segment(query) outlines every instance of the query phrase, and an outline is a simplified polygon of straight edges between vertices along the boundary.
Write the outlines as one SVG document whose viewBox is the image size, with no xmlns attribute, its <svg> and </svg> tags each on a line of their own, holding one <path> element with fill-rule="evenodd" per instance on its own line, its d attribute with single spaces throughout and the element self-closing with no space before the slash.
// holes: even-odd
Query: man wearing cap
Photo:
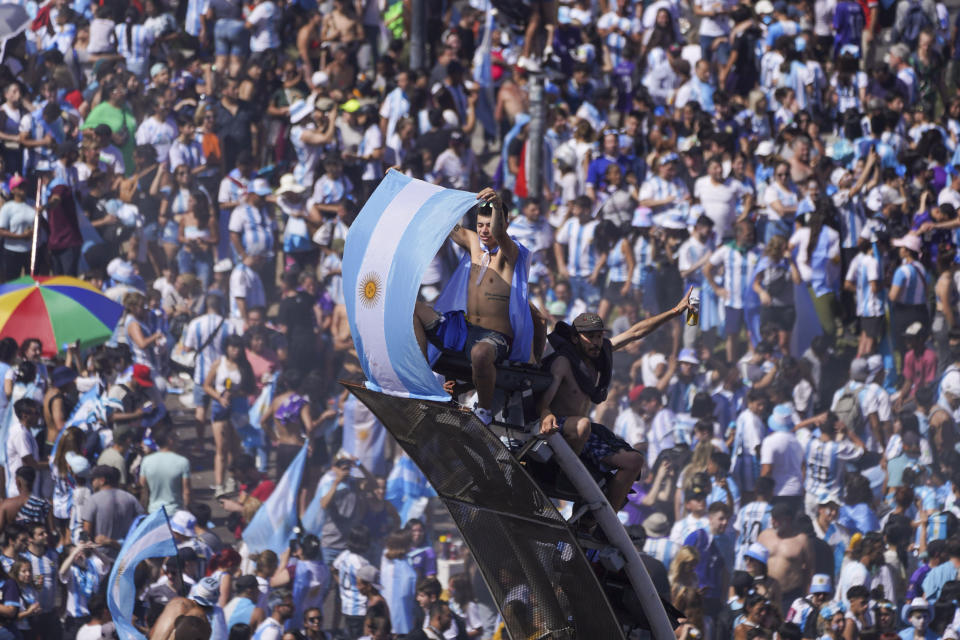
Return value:
<svg viewBox="0 0 960 640">
<path fill-rule="evenodd" d="M 244 203 L 238 206 L 231 212 L 229 226 L 230 238 L 236 260 L 241 261 L 249 255 L 258 255 L 268 258 L 273 257 L 275 248 L 276 225 L 267 208 L 266 197 L 272 195 L 273 191 L 265 178 L 255 178 L 248 187 Z"/>
<path fill-rule="evenodd" d="M 259 588 L 259 583 L 255 575 L 242 575 L 234 580 L 234 596 L 224 608 L 224 615 L 228 629 L 237 624 L 245 624 L 250 625 L 253 614 L 261 595 Z"/>
<path fill-rule="evenodd" d="M 574 199 L 570 206 L 571 215 L 556 232 L 554 247 L 554 253 L 560 278 L 568 282 L 574 299 L 580 299 L 589 307 L 597 307 L 601 298 L 599 279 L 606 263 L 607 253 L 598 250 L 594 239 L 599 223 L 593 216 L 593 204 L 588 196 L 582 195 Z"/>
<path fill-rule="evenodd" d="M 816 574 L 812 577 L 808 596 L 794 600 L 785 616 L 785 621 L 795 624 L 803 631 L 803 638 L 816 638 L 820 636 L 816 630 L 820 608 L 829 600 L 832 593 L 832 582 L 830 576 L 823 574 Z"/>
<path fill-rule="evenodd" d="M 671 310 L 639 322 L 611 339 L 607 339 L 603 320 L 596 313 L 582 313 L 575 319 L 572 326 L 559 322 L 548 338 L 555 351 L 544 363 L 553 377 L 552 383 L 540 400 L 541 434 L 549 434 L 560 431 L 576 453 L 583 455 L 587 461 L 605 471 L 618 470 L 607 490 L 608 499 L 616 511 L 623 506 L 630 487 L 643 468 L 643 455 L 604 426 L 591 422 L 589 417 L 593 405 L 603 402 L 606 398 L 612 376 L 613 352 L 647 335 L 663 324 L 680 315 L 689 307 L 690 290 L 682 300 Z"/>
<path fill-rule="evenodd" d="M 191 617 L 200 619 L 206 628 L 205 635 L 192 635 L 188 637 L 207 637 L 217 639 L 227 638 L 228 631 L 222 610 L 217 604 L 220 591 L 220 578 L 207 577 L 193 585 L 187 598 L 177 597 L 169 601 L 148 635 L 153 640 L 175 640 L 177 627 L 185 622 L 181 617 Z M 289 591 L 286 591 L 287 599 L 291 600 Z M 273 640 L 279 640 L 281 635 L 277 635 Z M 289 609 L 292 610 L 292 601 Z"/>
<path fill-rule="evenodd" d="M 336 134 L 336 118 L 330 116 L 335 106 L 334 101 L 327 97 L 314 98 L 294 102 L 290 107 L 290 118 L 291 126 L 289 137 L 297 158 L 292 174 L 299 184 L 308 186 L 314 184 L 315 170 L 324 151 L 328 149 L 335 140 Z"/>
<path fill-rule="evenodd" d="M 19 175 L 14 175 L 8 183 L 13 198 L 0 206 L 0 236 L 3 240 L 3 249 L 2 253 L 4 281 L 8 281 L 18 277 L 29 268 L 32 232 L 37 209 L 25 203 L 26 191 L 25 179 Z M 38 252 L 42 249 L 38 246 Z"/>
<path fill-rule="evenodd" d="M 149 392 L 154 386 L 151 369 L 146 365 L 134 363 L 130 379 L 113 385 L 108 389 L 105 405 L 108 423 L 112 427 L 121 424 L 133 423 L 136 427 L 142 418 L 153 410 L 153 406 Z"/>
<path fill-rule="evenodd" d="M 709 520 L 707 516 L 707 509 L 706 500 L 709 487 L 704 483 L 694 481 L 683 493 L 683 505 L 686 515 L 674 523 L 670 531 L 669 539 L 677 545 L 682 546 L 689 535 L 697 530 L 709 528 Z"/>
<path fill-rule="evenodd" d="M 92 541 L 98 544 L 111 559 L 115 557 L 135 518 L 145 512 L 134 496 L 123 490 L 118 488 L 119 473 L 114 467 L 98 466 L 91 471 L 91 485 L 94 493 L 86 499 L 80 510 L 80 516 L 83 522 L 83 529 Z"/>
<path fill-rule="evenodd" d="M 285 623 L 293 616 L 294 606 L 292 592 L 286 588 L 272 590 L 268 596 L 268 607 L 271 611 L 271 615 L 259 625 L 253 635 L 251 640 L 279 640 L 283 636 Z"/>
<path fill-rule="evenodd" d="M 860 424 L 846 424 L 848 437 L 851 432 L 865 432 L 863 439 L 865 450 L 875 453 L 881 452 L 886 442 L 885 429 L 889 426 L 891 418 L 891 409 L 888 394 L 877 384 L 868 382 L 871 375 L 870 365 L 866 359 L 856 358 L 850 363 L 850 381 L 835 392 L 831 405 L 831 411 L 838 415 L 841 422 L 852 421 Z M 852 399 L 857 402 L 856 408 L 851 405 Z M 882 370 L 878 368 L 874 375 Z"/>
<path fill-rule="evenodd" d="M 799 511 L 802 507 L 804 491 L 803 474 L 804 449 L 793 432 L 794 423 L 792 418 L 793 408 L 791 404 L 785 403 L 774 407 L 767 421 L 770 433 L 765 436 L 761 444 L 760 459 L 761 468 L 760 475 L 772 477 L 775 482 L 773 504 L 784 503 Z"/>
<path fill-rule="evenodd" d="M 922 241 L 919 235 L 908 233 L 902 237 L 893 240 L 891 244 L 899 249 L 900 264 L 894 273 L 888 296 L 892 306 L 892 335 L 897 349 L 903 353 L 904 349 L 904 335 L 907 328 L 916 321 L 927 327 L 929 319 L 928 301 L 929 277 L 919 259 L 922 247 Z"/>
<path fill-rule="evenodd" d="M 700 388 L 704 387 L 704 382 L 698 373 L 700 362 L 692 348 L 685 348 L 680 350 L 677 359 L 677 371 L 666 388 L 667 406 L 674 414 L 686 413 L 690 411 L 694 397 Z"/>
<path fill-rule="evenodd" d="M 642 524 L 646 537 L 643 547 L 643 552 L 663 563 L 664 567 L 669 567 L 675 554 L 679 550 L 680 546 L 669 538 L 671 526 L 667 516 L 659 512 L 654 512 L 645 519 Z"/>
</svg>

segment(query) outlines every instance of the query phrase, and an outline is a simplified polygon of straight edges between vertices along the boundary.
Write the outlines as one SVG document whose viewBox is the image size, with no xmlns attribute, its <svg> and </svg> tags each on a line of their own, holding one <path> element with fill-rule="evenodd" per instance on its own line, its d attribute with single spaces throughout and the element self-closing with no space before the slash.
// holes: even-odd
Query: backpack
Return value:
<svg viewBox="0 0 960 640">
<path fill-rule="evenodd" d="M 853 431 L 858 431 L 863 417 L 858 395 L 858 390 L 854 389 L 849 385 L 845 385 L 834 406 L 833 411 L 846 428 Z"/>
<path fill-rule="evenodd" d="M 911 1 L 904 20 L 901 36 L 903 41 L 911 46 L 915 46 L 920 34 L 922 30 L 931 26 L 930 21 L 923 9 L 921 2 L 916 0 Z"/>
</svg>

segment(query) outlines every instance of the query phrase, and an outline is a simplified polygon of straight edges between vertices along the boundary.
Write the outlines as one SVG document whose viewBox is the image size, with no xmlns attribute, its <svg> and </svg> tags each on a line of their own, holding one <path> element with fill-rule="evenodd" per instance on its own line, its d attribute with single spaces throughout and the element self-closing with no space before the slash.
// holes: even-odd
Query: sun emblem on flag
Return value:
<svg viewBox="0 0 960 640">
<path fill-rule="evenodd" d="M 380 303 L 383 293 L 382 281 L 378 273 L 372 272 L 361 278 L 359 286 L 360 301 L 366 308 L 371 308 Z"/>
</svg>

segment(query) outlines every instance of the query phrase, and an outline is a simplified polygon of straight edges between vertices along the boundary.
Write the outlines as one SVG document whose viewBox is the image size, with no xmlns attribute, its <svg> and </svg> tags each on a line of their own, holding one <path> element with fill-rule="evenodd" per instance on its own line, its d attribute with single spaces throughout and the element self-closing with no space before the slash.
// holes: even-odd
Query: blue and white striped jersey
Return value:
<svg viewBox="0 0 960 640">
<path fill-rule="evenodd" d="M 858 253 L 851 262 L 846 275 L 846 281 L 854 283 L 856 288 L 855 296 L 856 304 L 856 314 L 861 317 L 876 317 L 884 315 L 884 303 L 878 292 L 874 293 L 870 285 L 871 282 L 880 282 L 880 274 L 879 261 L 871 254 Z"/>
<path fill-rule="evenodd" d="M 909 305 L 922 305 L 927 304 L 928 277 L 924 268 L 918 261 L 910 261 L 900 265 L 894 273 L 892 286 L 899 286 L 902 292 L 898 301 L 902 304 Z"/>
<path fill-rule="evenodd" d="M 650 538 L 648 537 L 644 543 L 643 552 L 660 561 L 669 569 L 670 564 L 673 558 L 680 546 L 667 537 L 661 538 Z"/>
<path fill-rule="evenodd" d="M 709 519 L 705 516 L 698 518 L 689 514 L 682 519 L 675 522 L 671 530 L 669 539 L 678 545 L 683 545 L 685 540 L 690 534 L 702 529 L 709 531 Z"/>
<path fill-rule="evenodd" d="M 739 510 L 733 524 L 734 529 L 737 533 L 736 547 L 735 569 L 744 570 L 745 564 L 742 555 L 750 545 L 757 540 L 761 531 L 770 527 L 772 504 L 761 501 L 750 502 Z"/>
<path fill-rule="evenodd" d="M 724 302 L 726 306 L 736 309 L 743 309 L 751 286 L 749 279 L 752 272 L 761 255 L 760 251 L 756 246 L 743 250 L 737 248 L 731 243 L 727 243 L 716 250 L 712 255 L 709 261 L 712 266 L 723 266 L 723 288 L 729 292 L 729 299 Z"/>
<path fill-rule="evenodd" d="M 804 488 L 807 493 L 813 495 L 827 494 L 834 498 L 839 499 L 843 487 L 844 467 L 845 462 L 857 459 L 863 454 L 863 449 L 845 439 L 839 442 L 833 441 L 825 441 L 820 438 L 811 438 L 806 444 L 804 457 L 806 468 Z"/>
<path fill-rule="evenodd" d="M 230 216 L 229 229 L 231 233 L 239 233 L 241 237 L 241 243 L 247 254 L 256 255 L 272 256 L 274 252 L 274 243 L 276 232 L 275 223 L 264 208 L 258 209 L 249 204 L 244 203 L 234 209 Z"/>
<path fill-rule="evenodd" d="M 90 615 L 88 601 L 91 596 L 98 591 L 102 579 L 106 572 L 107 568 L 102 560 L 95 555 L 86 559 L 84 567 L 79 567 L 75 564 L 71 565 L 67 577 L 60 577 L 66 588 L 66 616 L 77 618 Z"/>
<path fill-rule="evenodd" d="M 578 218 L 570 218 L 559 230 L 556 237 L 556 243 L 567 246 L 567 267 L 571 277 L 587 277 L 591 275 L 599 259 L 595 246 L 594 237 L 598 224 L 598 220 L 590 220 L 585 224 L 581 224 Z"/>
<path fill-rule="evenodd" d="M 222 354 L 222 345 L 225 338 L 234 332 L 234 325 L 216 313 L 208 313 L 191 320 L 183 334 L 183 343 L 186 348 L 196 351 L 199 347 L 204 346 L 203 350 L 197 353 L 195 361 L 194 383 L 202 385 L 209 371 L 210 367 Z M 214 331 L 218 332 L 216 336 L 210 338 Z"/>
<path fill-rule="evenodd" d="M 341 603 L 341 611 L 344 615 L 357 616 L 362 616 L 366 614 L 367 606 L 367 598 L 359 592 L 357 584 L 357 573 L 361 567 L 371 564 L 364 557 L 358 554 L 345 550 L 337 556 L 332 566 L 338 573 L 338 580 Z"/>
<path fill-rule="evenodd" d="M 114 29 L 118 47 L 118 53 L 129 62 L 145 64 L 149 60 L 151 47 L 155 40 L 155 33 L 151 28 L 137 24 L 120 23 Z"/>
</svg>

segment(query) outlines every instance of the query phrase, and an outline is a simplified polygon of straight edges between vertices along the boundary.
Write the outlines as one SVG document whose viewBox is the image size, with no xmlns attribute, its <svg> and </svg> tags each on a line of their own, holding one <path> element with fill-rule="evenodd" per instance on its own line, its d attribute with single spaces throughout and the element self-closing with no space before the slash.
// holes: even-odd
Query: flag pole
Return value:
<svg viewBox="0 0 960 640">
<path fill-rule="evenodd" d="M 35 203 L 35 214 L 33 227 L 30 264 L 30 275 L 33 276 L 35 272 L 37 245 L 38 241 L 38 233 L 40 217 L 40 208 L 41 194 L 43 187 L 43 177 L 41 176 L 38 181 Z"/>
<path fill-rule="evenodd" d="M 186 597 L 188 594 L 185 588 L 185 585 L 183 567 L 179 553 L 175 555 L 179 579 L 179 587 L 177 591 L 180 596 Z M 166 511 L 165 506 L 161 506 L 161 509 L 165 518 L 172 539 L 176 540 L 173 534 L 173 531 L 170 522 L 169 516 Z"/>
</svg>

